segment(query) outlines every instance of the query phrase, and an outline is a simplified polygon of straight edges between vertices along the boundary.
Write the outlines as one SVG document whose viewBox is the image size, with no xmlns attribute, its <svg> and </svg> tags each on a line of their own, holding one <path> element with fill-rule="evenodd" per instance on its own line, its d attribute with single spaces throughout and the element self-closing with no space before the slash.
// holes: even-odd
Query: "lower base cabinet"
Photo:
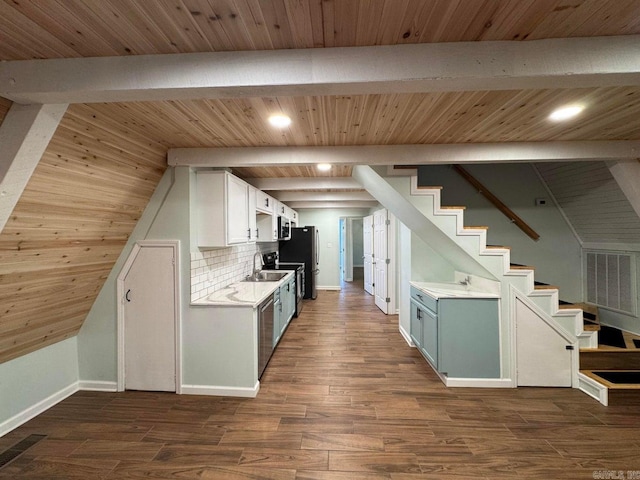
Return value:
<svg viewBox="0 0 640 480">
<path fill-rule="evenodd" d="M 411 287 L 410 324 L 410 336 L 416 347 L 436 370 L 449 378 L 500 378 L 499 306 L 498 299 L 461 297 L 433 298 L 415 287 Z"/>
<path fill-rule="evenodd" d="M 279 342 L 295 312 L 295 275 L 293 275 L 287 282 L 280 286 L 280 287 L 274 294 L 274 328 L 273 345 L 276 346 Z"/>
</svg>

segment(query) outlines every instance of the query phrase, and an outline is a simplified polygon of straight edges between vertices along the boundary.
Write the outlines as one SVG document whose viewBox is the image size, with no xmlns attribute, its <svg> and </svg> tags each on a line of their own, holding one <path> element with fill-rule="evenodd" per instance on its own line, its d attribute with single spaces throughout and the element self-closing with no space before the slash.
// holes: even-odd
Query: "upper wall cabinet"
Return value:
<svg viewBox="0 0 640 480">
<path fill-rule="evenodd" d="M 268 214 L 274 214 L 274 207 L 275 199 L 264 192 L 260 190 L 256 190 L 256 210 Z"/>
<path fill-rule="evenodd" d="M 255 190 L 251 196 L 253 201 L 250 206 L 250 187 L 247 183 L 225 171 L 197 171 L 196 176 L 196 210 L 198 246 L 203 247 L 219 247 L 252 242 L 256 241 L 255 228 Z M 253 216 L 253 225 L 249 222 Z"/>
<path fill-rule="evenodd" d="M 289 207 L 230 173 L 225 171 L 200 170 L 196 172 L 196 213 L 198 246 L 204 248 L 218 247 L 257 242 L 272 242 L 278 240 L 278 216 L 283 216 L 293 223 L 297 224 L 297 213 Z"/>
</svg>

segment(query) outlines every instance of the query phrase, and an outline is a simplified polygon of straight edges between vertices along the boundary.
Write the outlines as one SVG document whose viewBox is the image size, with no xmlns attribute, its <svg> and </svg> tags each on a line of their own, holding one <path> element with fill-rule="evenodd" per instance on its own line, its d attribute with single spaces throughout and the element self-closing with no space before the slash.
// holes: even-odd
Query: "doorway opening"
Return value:
<svg viewBox="0 0 640 480">
<path fill-rule="evenodd" d="M 348 282 L 352 282 L 360 285 L 360 288 L 364 288 L 363 281 L 363 217 L 341 217 L 339 220 L 339 261 L 340 283 Z"/>
</svg>

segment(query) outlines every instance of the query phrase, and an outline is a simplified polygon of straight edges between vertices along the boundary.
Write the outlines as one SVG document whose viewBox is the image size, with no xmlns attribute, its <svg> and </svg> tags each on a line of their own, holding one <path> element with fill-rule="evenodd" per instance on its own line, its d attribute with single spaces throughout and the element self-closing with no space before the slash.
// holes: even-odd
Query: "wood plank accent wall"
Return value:
<svg viewBox="0 0 640 480">
<path fill-rule="evenodd" d="M 0 363 L 75 335 L 78 331 L 161 177 L 166 168 L 166 148 L 103 114 L 98 106 L 72 105 L 67 112 L 0 236 Z M 9 105 L 0 104 L 0 109 L 6 109 Z"/>
<path fill-rule="evenodd" d="M 640 238 L 640 220 L 604 162 L 575 162 L 573 163 L 541 163 L 535 165 L 582 241 L 586 243 L 637 243 Z"/>
</svg>

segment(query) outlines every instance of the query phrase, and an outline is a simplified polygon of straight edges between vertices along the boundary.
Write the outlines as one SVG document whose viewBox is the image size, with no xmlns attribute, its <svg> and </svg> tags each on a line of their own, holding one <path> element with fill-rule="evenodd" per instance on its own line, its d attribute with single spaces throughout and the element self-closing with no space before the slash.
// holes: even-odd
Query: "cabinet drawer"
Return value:
<svg viewBox="0 0 640 480">
<path fill-rule="evenodd" d="M 428 295 L 415 287 L 411 286 L 411 298 L 425 306 L 427 308 L 437 313 L 438 309 L 438 300 Z"/>
</svg>

